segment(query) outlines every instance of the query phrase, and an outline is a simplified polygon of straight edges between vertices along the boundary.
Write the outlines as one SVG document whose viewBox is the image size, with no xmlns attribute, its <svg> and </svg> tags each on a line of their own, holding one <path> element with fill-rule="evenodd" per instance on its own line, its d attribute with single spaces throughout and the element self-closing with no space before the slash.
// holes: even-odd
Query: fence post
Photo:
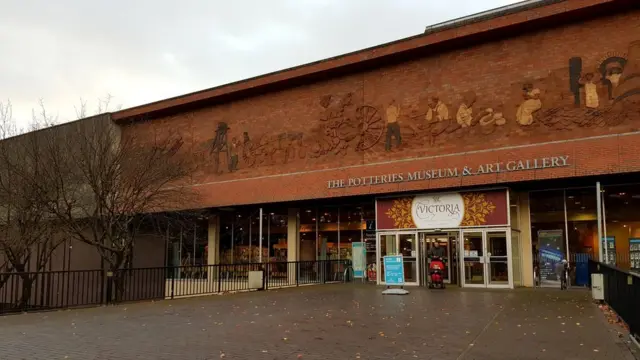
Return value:
<svg viewBox="0 0 640 360">
<path fill-rule="evenodd" d="M 263 288 L 265 291 L 268 290 L 268 286 L 269 280 L 268 281 L 269 267 L 269 263 L 262 265 L 263 277 Z"/>
<path fill-rule="evenodd" d="M 106 305 L 107 305 L 111 304 L 112 300 L 113 281 L 113 272 L 111 271 L 107 271 L 106 274 L 106 279 L 107 283 L 106 290 L 106 297 L 105 301 Z"/>
<path fill-rule="evenodd" d="M 170 295 L 170 299 L 174 300 L 175 282 L 176 275 L 175 272 L 175 268 L 173 265 L 171 268 L 171 286 Z"/>
<path fill-rule="evenodd" d="M 298 261 L 295 262 L 296 268 L 295 266 L 296 280 L 296 285 L 298 288 L 299 284 L 299 280 L 300 272 L 299 273 L 300 262 Z"/>
<path fill-rule="evenodd" d="M 323 268 L 322 275 L 323 273 L 322 279 L 323 284 L 326 284 L 327 270 L 327 261 L 325 260 L 321 260 L 322 264 L 322 270 Z"/>
<path fill-rule="evenodd" d="M 221 293 L 221 281 L 224 271 L 223 272 L 224 268 L 219 264 L 216 265 L 218 270 L 217 273 L 218 274 L 217 281 L 217 287 L 216 292 Z"/>
</svg>

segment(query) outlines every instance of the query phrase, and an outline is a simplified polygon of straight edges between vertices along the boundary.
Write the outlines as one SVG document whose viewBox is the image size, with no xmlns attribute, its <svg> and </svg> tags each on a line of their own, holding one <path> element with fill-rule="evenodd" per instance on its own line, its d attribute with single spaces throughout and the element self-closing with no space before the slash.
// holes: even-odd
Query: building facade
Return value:
<svg viewBox="0 0 640 360">
<path fill-rule="evenodd" d="M 342 56 L 114 113 L 112 119 L 122 127 L 122 137 L 132 136 L 144 147 L 159 133 L 179 132 L 186 142 L 184 154 L 202 163 L 189 184 L 198 192 L 198 201 L 184 208 L 207 208 L 211 214 L 206 231 L 194 243 L 189 256 L 207 263 L 335 259 L 350 258 L 352 242 L 366 242 L 371 272 L 382 285 L 381 258 L 389 254 L 403 254 L 407 284 L 424 284 L 427 252 L 436 242 L 446 249 L 448 281 L 464 286 L 505 287 L 557 284 L 553 265 L 564 258 L 576 265 L 571 279 L 576 285 L 587 283 L 580 269 L 587 257 L 596 257 L 630 270 L 640 268 L 640 157 L 640 10 L 636 1 L 612 0 L 542 1 L 526 2 L 428 28 L 424 34 Z M 176 263 L 185 257 L 179 247 L 167 251 L 167 263 Z"/>
</svg>

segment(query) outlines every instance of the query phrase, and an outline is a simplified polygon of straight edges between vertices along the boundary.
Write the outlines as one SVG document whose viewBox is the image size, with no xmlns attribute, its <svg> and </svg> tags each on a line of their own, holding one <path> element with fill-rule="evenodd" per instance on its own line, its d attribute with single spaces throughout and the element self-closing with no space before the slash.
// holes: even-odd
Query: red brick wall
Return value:
<svg viewBox="0 0 640 360">
<path fill-rule="evenodd" d="M 610 136 L 635 132 L 640 126 L 640 78 L 631 77 L 640 70 L 640 11 L 612 16 L 438 54 L 375 70 L 326 80 L 283 91 L 269 93 L 142 124 L 126 126 L 122 135 L 138 137 L 143 142 L 148 134 L 178 131 L 186 138 L 187 154 L 203 163 L 193 180 L 202 196 L 198 206 L 207 206 L 280 201 L 323 197 L 501 183 L 542 178 L 567 177 L 640 170 L 640 160 L 636 160 L 640 135 Z M 327 189 L 327 180 L 448 167 L 476 166 L 488 163 L 568 154 L 570 167 L 493 174 L 342 189 Z M 596 78 L 598 108 L 587 107 L 584 85 L 580 87 L 580 105 L 575 106 L 570 84 L 569 58 L 581 57 L 582 73 L 600 73 L 599 67 L 606 58 L 621 57 L 622 81 L 611 92 L 615 101 L 610 101 L 608 87 Z M 219 122 L 228 123 L 227 144 L 237 139 L 238 168 L 231 172 L 223 152 L 216 172 L 215 157 L 209 151 Z M 385 150 L 386 108 L 392 100 L 399 109 L 402 145 Z M 425 119 L 430 98 L 435 96 L 448 108 L 450 119 L 436 122 Z M 472 107 L 471 126 L 459 127 L 456 115 L 463 102 Z M 518 117 L 518 108 L 526 101 L 535 109 L 529 125 L 526 117 Z M 251 140 L 244 142 L 244 131 Z M 541 106 L 535 110 L 538 99 Z"/>
</svg>

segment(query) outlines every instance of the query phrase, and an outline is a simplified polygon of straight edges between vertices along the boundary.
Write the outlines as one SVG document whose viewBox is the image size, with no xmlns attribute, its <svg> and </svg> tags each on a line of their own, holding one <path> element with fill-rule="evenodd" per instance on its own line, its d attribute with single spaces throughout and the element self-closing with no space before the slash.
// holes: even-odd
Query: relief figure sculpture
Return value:
<svg viewBox="0 0 640 360">
<path fill-rule="evenodd" d="M 412 150 L 445 151 L 460 144 L 470 144 L 496 141 L 495 146 L 514 144 L 514 136 L 527 136 L 534 133 L 542 138 L 546 136 L 565 137 L 559 132 L 568 132 L 578 128 L 609 128 L 634 121 L 628 126 L 610 131 L 625 131 L 637 125 L 640 106 L 640 41 L 631 43 L 627 53 L 608 53 L 599 60 L 588 63 L 581 57 L 575 56 L 568 59 L 568 67 L 542 72 L 529 73 L 527 80 L 516 79 L 509 98 L 491 98 L 492 94 L 506 94 L 503 88 L 485 92 L 481 95 L 469 90 L 463 93 L 439 93 L 437 88 L 423 103 L 419 101 L 401 108 L 399 98 L 377 107 L 357 102 L 363 97 L 348 93 L 321 96 L 318 104 L 325 110 L 315 118 L 313 123 L 302 131 L 289 131 L 282 129 L 275 133 L 258 136 L 244 132 L 243 136 L 231 137 L 227 123 L 219 122 L 214 141 L 206 143 L 218 174 L 221 162 L 226 161 L 230 173 L 242 167 L 257 167 L 308 159 L 330 162 L 329 157 L 364 152 L 376 147 L 390 151 L 406 146 Z M 432 147 L 436 142 L 443 147 Z"/>
<path fill-rule="evenodd" d="M 517 108 L 516 117 L 517 121 L 520 125 L 527 126 L 532 124 L 534 119 L 533 114 L 537 111 L 541 109 L 542 105 L 540 98 L 540 89 L 532 87 L 534 86 L 528 83 L 524 85 L 523 89 L 525 101 Z"/>
<path fill-rule="evenodd" d="M 447 105 L 437 96 L 428 97 L 428 103 L 427 101 L 428 109 L 425 116 L 427 133 L 429 139 L 429 143 L 432 147 L 435 143 L 435 141 L 441 134 L 453 132 L 459 128 L 459 124 L 452 123 Z"/>
<path fill-rule="evenodd" d="M 614 92 L 619 84 L 622 73 L 627 61 L 625 58 L 618 56 L 614 56 L 606 59 L 600 64 L 600 71 L 602 78 L 602 83 L 607 87 L 608 91 L 608 100 L 614 100 Z"/>
<path fill-rule="evenodd" d="M 585 101 L 585 107 L 592 109 L 597 109 L 599 106 L 599 101 L 598 88 L 596 83 L 595 74 L 591 72 L 585 74 L 583 78 L 580 79 L 580 84 L 584 87 Z"/>
<path fill-rule="evenodd" d="M 618 86 L 614 92 L 616 105 L 621 103 L 623 101 L 639 103 L 640 101 L 640 41 L 635 41 L 630 46 L 628 51 L 627 58 Z"/>
<path fill-rule="evenodd" d="M 214 155 L 214 173 L 219 173 L 220 161 L 220 156 L 223 155 L 227 165 L 228 165 L 230 171 L 232 171 L 231 160 L 231 155 L 229 151 L 229 145 L 227 141 L 227 133 L 230 129 L 226 122 L 219 122 L 217 128 L 215 137 L 212 142 L 210 150 L 210 155 Z"/>
<path fill-rule="evenodd" d="M 476 94 L 472 91 L 467 91 L 463 96 L 463 100 L 458 109 L 457 115 L 456 116 L 457 122 L 462 128 L 473 126 L 473 106 L 476 100 Z"/>
<path fill-rule="evenodd" d="M 235 137 L 233 137 L 231 142 L 230 149 L 230 155 L 229 168 L 228 166 L 229 172 L 231 172 L 236 171 L 238 167 L 238 160 L 239 162 L 238 156 L 239 140 Z"/>
<path fill-rule="evenodd" d="M 395 139 L 396 147 L 400 146 L 402 141 L 400 125 L 398 121 L 400 116 L 400 111 L 394 100 L 392 100 L 386 110 L 386 116 L 387 128 L 385 144 L 385 150 L 390 151 L 392 147 L 392 140 Z"/>
<path fill-rule="evenodd" d="M 449 112 L 447 107 L 437 96 L 433 96 L 428 99 L 428 109 L 425 117 L 427 124 L 431 123 L 444 121 L 449 120 Z"/>
</svg>

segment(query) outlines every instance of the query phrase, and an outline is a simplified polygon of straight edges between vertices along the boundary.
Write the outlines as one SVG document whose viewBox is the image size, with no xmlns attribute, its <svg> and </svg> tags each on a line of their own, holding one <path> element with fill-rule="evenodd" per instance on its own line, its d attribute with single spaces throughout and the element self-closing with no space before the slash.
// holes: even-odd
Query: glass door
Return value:
<svg viewBox="0 0 640 360">
<path fill-rule="evenodd" d="M 457 267 L 452 260 L 455 256 L 455 241 L 457 237 L 457 233 L 448 232 L 444 233 L 431 233 L 423 232 L 419 234 L 419 264 L 421 271 L 420 281 L 421 285 L 427 285 L 429 273 L 429 259 L 434 256 L 442 258 L 445 267 L 444 276 L 444 283 L 452 283 L 452 279 L 458 278 L 452 272 L 452 267 L 456 271 Z"/>
<path fill-rule="evenodd" d="M 482 231 L 468 231 L 464 230 L 462 234 L 461 246 L 460 247 L 462 252 L 461 257 L 462 258 L 461 265 L 462 283 L 464 287 L 486 287 L 485 255 L 484 234 Z"/>
<path fill-rule="evenodd" d="M 383 260 L 384 256 L 393 255 L 402 255 L 403 259 L 405 280 L 405 285 L 418 285 L 418 278 L 419 266 L 417 254 L 418 246 L 417 237 L 415 232 L 399 232 L 395 233 L 382 233 L 378 234 L 378 260 L 377 264 L 378 284 L 384 284 L 384 269 Z"/>
<path fill-rule="evenodd" d="M 417 237 L 415 232 L 411 233 L 398 233 L 398 248 L 403 256 L 404 268 L 405 283 L 412 285 L 418 285 L 418 273 L 417 250 Z"/>
<path fill-rule="evenodd" d="M 513 283 L 511 265 L 511 253 L 510 232 L 503 230 L 484 229 L 480 230 L 462 230 L 461 253 L 461 264 L 462 282 L 463 286 L 470 287 L 513 288 Z"/>
<path fill-rule="evenodd" d="M 378 233 L 377 260 L 378 258 L 376 271 L 377 273 L 377 283 L 382 285 L 385 281 L 384 276 L 384 263 L 383 258 L 388 255 L 394 255 L 398 254 L 397 248 L 396 233 Z"/>
<path fill-rule="evenodd" d="M 487 273 L 487 277 L 488 287 L 511 287 L 511 279 L 512 275 L 510 269 L 510 248 L 509 233 L 503 230 L 499 231 L 487 231 L 485 234 L 485 245 Z"/>
</svg>

